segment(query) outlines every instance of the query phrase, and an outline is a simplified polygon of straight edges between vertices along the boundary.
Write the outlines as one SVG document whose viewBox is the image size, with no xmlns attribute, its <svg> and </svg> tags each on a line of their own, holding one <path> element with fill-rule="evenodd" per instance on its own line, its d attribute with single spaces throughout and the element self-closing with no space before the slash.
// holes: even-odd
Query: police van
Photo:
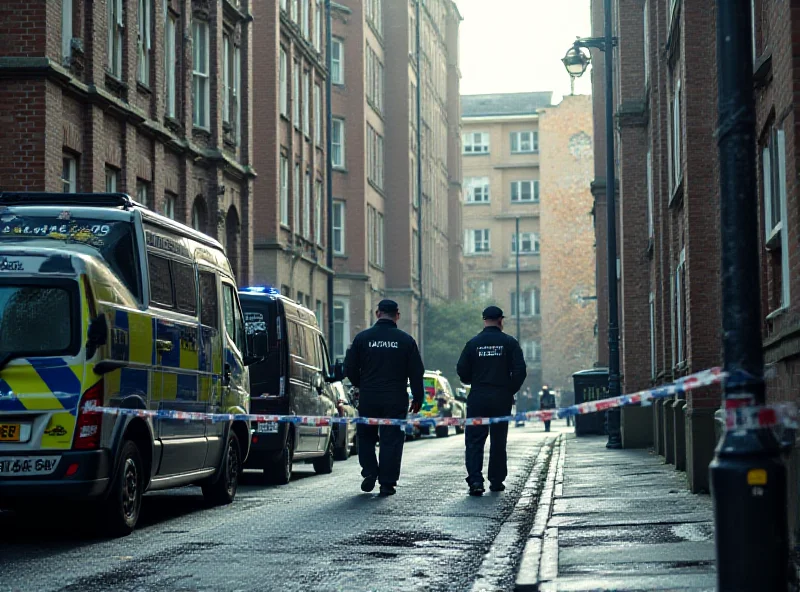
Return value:
<svg viewBox="0 0 800 592">
<path fill-rule="evenodd" d="M 247 414 L 249 406 L 249 366 L 266 353 L 266 340 L 261 333 L 246 340 L 244 320 L 231 267 L 218 241 L 138 205 L 125 194 L 0 193 L 0 506 L 52 504 L 51 498 L 91 500 L 109 534 L 130 534 L 138 521 L 143 492 L 196 484 L 211 503 L 226 504 L 234 500 L 241 470 L 249 449 L 249 430 L 246 421 L 209 421 L 186 413 Z M 96 412 L 98 407 L 127 409 L 124 413 Z"/>
</svg>

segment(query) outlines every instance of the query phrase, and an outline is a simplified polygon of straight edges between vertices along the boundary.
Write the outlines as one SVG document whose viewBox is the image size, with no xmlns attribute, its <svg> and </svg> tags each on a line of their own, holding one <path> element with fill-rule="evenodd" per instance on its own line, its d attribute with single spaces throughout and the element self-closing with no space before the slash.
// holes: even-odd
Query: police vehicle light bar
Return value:
<svg viewBox="0 0 800 592">
<path fill-rule="evenodd" d="M 281 293 L 276 289 L 270 286 L 252 286 L 250 287 L 246 287 L 241 289 L 241 291 L 246 292 L 258 293 L 265 294 L 272 294 L 276 295 Z"/>
<path fill-rule="evenodd" d="M 0 192 L 0 205 L 9 206 L 39 205 L 58 206 L 103 207 L 121 207 L 125 209 L 132 209 L 136 203 L 126 194 L 122 193 L 66 193 L 44 192 Z"/>
</svg>

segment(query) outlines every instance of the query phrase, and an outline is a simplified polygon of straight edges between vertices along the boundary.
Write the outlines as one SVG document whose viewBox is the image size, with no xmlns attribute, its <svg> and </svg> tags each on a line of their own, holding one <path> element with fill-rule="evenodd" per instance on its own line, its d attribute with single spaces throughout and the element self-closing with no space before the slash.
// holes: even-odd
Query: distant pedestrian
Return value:
<svg viewBox="0 0 800 592">
<path fill-rule="evenodd" d="M 472 385 L 467 403 L 467 417 L 494 417 L 510 415 L 514 394 L 520 389 L 526 378 L 526 366 L 523 353 L 517 340 L 503 332 L 503 311 L 495 306 L 489 306 L 483 312 L 484 330 L 466 343 L 457 365 L 457 372 L 462 382 Z M 507 462 L 506 449 L 508 421 L 489 425 L 467 426 L 465 435 L 467 480 L 470 495 L 479 496 L 484 493 L 483 462 L 484 448 L 487 437 L 491 435 L 488 475 L 491 491 L 501 491 L 505 489 L 503 482 L 507 475 Z"/>
<path fill-rule="evenodd" d="M 556 402 L 555 397 L 550 391 L 546 384 L 542 389 L 540 399 L 540 410 L 550 410 L 556 408 Z M 551 420 L 544 420 L 545 432 L 550 432 Z"/>
<path fill-rule="evenodd" d="M 423 379 L 424 367 L 416 341 L 409 335 L 397 327 L 400 314 L 397 303 L 391 300 L 381 300 L 376 311 L 377 322 L 370 328 L 358 334 L 347 352 L 345 360 L 345 373 L 354 387 L 359 390 L 359 413 L 360 417 L 405 419 L 409 411 L 416 413 L 420 410 L 424 395 Z M 372 492 L 378 480 L 381 495 L 388 496 L 396 493 L 395 487 L 399 478 L 405 434 L 401 426 L 378 426 L 359 424 L 357 428 L 359 462 L 362 468 L 362 492 Z M 409 409 L 407 386 L 409 382 L 413 400 Z M 380 463 L 376 455 L 376 445 L 380 438 Z"/>
<path fill-rule="evenodd" d="M 522 414 L 533 410 L 534 404 L 534 400 L 530 388 L 526 388 L 517 394 L 516 405 L 516 414 Z M 515 423 L 515 427 L 525 427 L 525 418 L 518 418 Z"/>
</svg>

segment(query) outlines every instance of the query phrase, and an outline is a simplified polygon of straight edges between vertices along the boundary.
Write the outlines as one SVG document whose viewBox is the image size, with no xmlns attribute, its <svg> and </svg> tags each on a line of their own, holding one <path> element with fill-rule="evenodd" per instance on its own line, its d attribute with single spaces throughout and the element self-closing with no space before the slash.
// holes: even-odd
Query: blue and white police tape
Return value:
<svg viewBox="0 0 800 592">
<path fill-rule="evenodd" d="M 544 421 L 593 413 L 630 405 L 649 405 L 654 400 L 665 398 L 722 382 L 728 376 L 719 368 L 711 368 L 683 378 L 671 384 L 616 397 L 586 402 L 553 410 L 540 410 L 498 417 L 475 417 L 469 418 L 447 417 L 425 417 L 415 416 L 402 419 L 336 416 L 307 416 L 264 414 L 216 414 L 170 410 L 152 410 L 111 407 L 94 407 L 93 411 L 116 415 L 122 414 L 173 420 L 221 422 L 236 420 L 252 422 L 267 422 L 288 423 L 319 427 L 340 424 L 352 424 L 431 427 L 440 426 L 471 426 L 518 421 Z M 737 409 L 727 409 L 727 429 L 749 429 L 779 425 L 792 426 L 796 424 L 796 414 L 788 405 L 765 407 L 741 407 Z"/>
</svg>

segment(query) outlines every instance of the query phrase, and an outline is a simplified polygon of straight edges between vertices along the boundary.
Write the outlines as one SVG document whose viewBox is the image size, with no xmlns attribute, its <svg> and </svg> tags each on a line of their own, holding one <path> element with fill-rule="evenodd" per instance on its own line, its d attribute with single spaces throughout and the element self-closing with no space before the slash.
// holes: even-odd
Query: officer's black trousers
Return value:
<svg viewBox="0 0 800 592">
<path fill-rule="evenodd" d="M 485 442 L 490 436 L 490 448 L 488 472 L 488 478 L 491 483 L 500 483 L 504 481 L 507 475 L 507 459 L 506 448 L 508 429 L 508 421 L 489 425 L 467 426 L 465 432 L 466 451 L 465 458 L 468 475 L 466 479 L 468 484 L 478 483 L 483 485 L 484 481 L 482 472 Z M 468 401 L 467 412 L 467 417 L 492 417 L 510 415 L 511 404 L 505 405 L 471 396 Z"/>
<path fill-rule="evenodd" d="M 376 476 L 380 485 L 389 486 L 395 486 L 399 478 L 405 434 L 401 426 L 375 426 L 359 424 L 357 428 L 359 462 L 362 468 L 362 477 Z M 362 400 L 359 406 L 359 414 L 363 417 L 404 419 L 407 413 L 405 406 L 366 402 Z M 379 460 L 376 454 L 376 443 L 380 440 Z"/>
</svg>

